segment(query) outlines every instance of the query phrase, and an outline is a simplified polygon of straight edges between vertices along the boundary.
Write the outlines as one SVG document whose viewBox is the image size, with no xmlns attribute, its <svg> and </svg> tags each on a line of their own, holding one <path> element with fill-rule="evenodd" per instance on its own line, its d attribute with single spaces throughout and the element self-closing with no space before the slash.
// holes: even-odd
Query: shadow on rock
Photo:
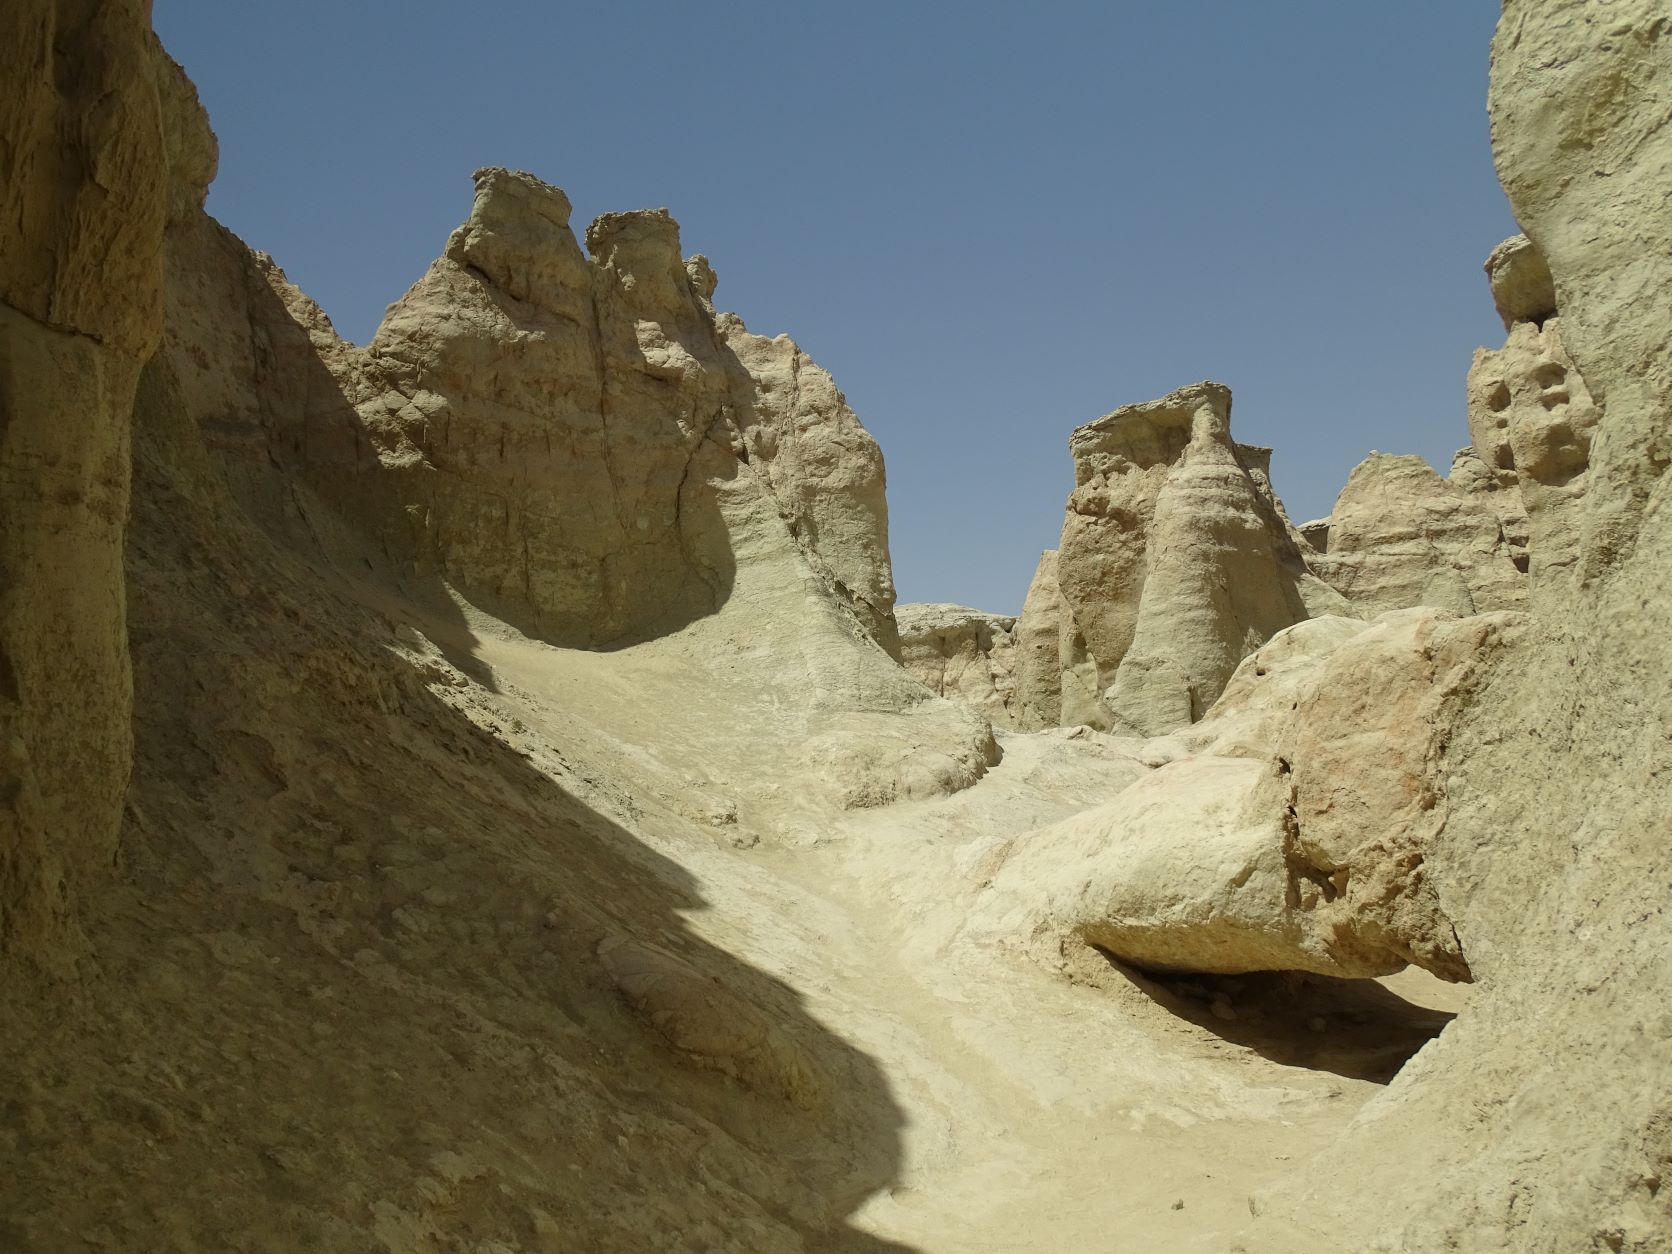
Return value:
<svg viewBox="0 0 1672 1254">
<path fill-rule="evenodd" d="M 849 1228 L 844 1217 L 899 1175 L 901 1114 L 875 1061 L 808 1016 L 795 990 L 694 934 L 680 913 L 705 908 L 698 882 L 561 783 L 561 747 L 519 753 L 413 665 L 392 622 L 338 594 L 313 568 L 247 524 L 181 408 L 177 383 L 155 362 L 140 391 L 129 578 L 138 754 L 118 867 L 84 919 L 99 968 L 50 1015 L 0 1014 L 9 1067 L 0 1088 L 0 1132 L 22 1146 L 0 1191 L 11 1249 L 456 1250 L 902 1250 Z"/>
</svg>

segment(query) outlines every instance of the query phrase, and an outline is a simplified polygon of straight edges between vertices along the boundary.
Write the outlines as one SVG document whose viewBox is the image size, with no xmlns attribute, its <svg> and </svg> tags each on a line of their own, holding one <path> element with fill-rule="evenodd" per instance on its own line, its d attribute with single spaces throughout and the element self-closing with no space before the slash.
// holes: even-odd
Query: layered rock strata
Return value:
<svg viewBox="0 0 1672 1254">
<path fill-rule="evenodd" d="M 1202 382 L 1146 403 L 1124 407 L 1075 431 L 1070 440 L 1076 478 L 1054 562 L 1055 598 L 1036 575 L 1033 620 L 1025 607 L 1019 631 L 1041 635 L 1043 614 L 1055 614 L 1059 645 L 1057 675 L 1031 662 L 1020 698 L 1050 723 L 1081 722 L 1143 735 L 1163 733 L 1201 718 L 1244 656 L 1284 627 L 1343 604 L 1338 596 L 1308 571 L 1295 533 L 1269 487 L 1267 450 L 1237 444 L 1229 435 L 1231 392 L 1221 385 Z"/>
<path fill-rule="evenodd" d="M 1347 598 L 1357 612 L 1369 615 L 1426 604 L 1462 614 L 1523 608 L 1526 598 L 1525 583 L 1502 518 L 1482 492 L 1466 490 L 1458 476 L 1443 479 L 1422 457 L 1373 453 L 1353 470 L 1324 529 L 1323 549 L 1308 559 L 1311 569 Z"/>
<path fill-rule="evenodd" d="M 585 255 L 569 229 L 569 202 L 561 191 L 523 172 L 479 170 L 472 213 L 425 276 L 395 303 L 363 352 L 341 342 L 315 307 L 271 270 L 266 275 L 279 299 L 257 291 L 258 324 L 286 315 L 304 328 L 320 363 L 304 429 L 267 432 L 313 484 L 371 528 L 391 558 L 437 574 L 532 633 L 562 644 L 610 648 L 675 629 L 723 605 L 737 573 L 718 497 L 741 473 L 772 502 L 817 580 L 886 651 L 895 652 L 882 456 L 827 375 L 785 336 L 767 340 L 713 309 L 714 274 L 703 258 L 682 261 L 678 227 L 664 210 L 604 215 L 587 229 Z M 260 379 L 238 408 L 259 413 L 275 381 L 254 362 L 245 377 Z"/>
<path fill-rule="evenodd" d="M 1017 643 L 1017 619 L 952 604 L 914 603 L 897 607 L 902 663 L 910 674 L 936 695 L 958 700 L 988 718 L 996 727 L 1029 730 L 1016 699 Z"/>
</svg>

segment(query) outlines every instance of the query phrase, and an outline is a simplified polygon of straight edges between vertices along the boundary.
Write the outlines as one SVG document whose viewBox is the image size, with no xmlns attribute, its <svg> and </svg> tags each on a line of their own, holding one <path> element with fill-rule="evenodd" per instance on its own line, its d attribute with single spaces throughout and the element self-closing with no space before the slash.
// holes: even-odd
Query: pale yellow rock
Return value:
<svg viewBox="0 0 1672 1254">
<path fill-rule="evenodd" d="M 959 701 L 982 714 L 997 727 L 1021 728 L 1016 676 L 1017 664 L 1016 619 L 952 604 L 916 603 L 899 606 L 896 613 L 900 636 L 902 665 L 932 693 Z"/>
<path fill-rule="evenodd" d="M 1478 983 L 1467 1012 L 1364 1110 L 1346 1135 L 1263 1203 L 1241 1248 L 1260 1251 L 1460 1249 L 1545 1254 L 1592 1248 L 1646 1254 L 1672 1245 L 1672 1216 L 1663 1182 L 1672 1159 L 1672 1126 L 1662 1091 L 1672 1064 L 1672 1023 L 1668 1023 L 1666 883 L 1672 882 L 1666 780 L 1672 777 L 1672 703 L 1668 553 L 1672 551 L 1672 334 L 1664 294 L 1672 288 L 1672 134 L 1672 19 L 1658 0 L 1508 0 L 1493 45 L 1490 104 L 1495 161 L 1516 217 L 1549 264 L 1558 301 L 1561 343 L 1601 412 L 1591 445 L 1572 580 L 1535 608 L 1534 629 L 1485 676 L 1448 743 L 1450 819 L 1432 849 L 1435 888 L 1462 941 Z"/>
<path fill-rule="evenodd" d="M 1056 574 L 1056 550 L 1044 550 L 1039 559 L 1014 630 L 1016 645 L 1016 700 L 1022 727 L 1036 728 L 1064 725 L 1064 685 L 1078 678 L 1063 662 L 1063 653 L 1073 633 L 1064 631 L 1064 610 Z"/>
<path fill-rule="evenodd" d="M 1494 500 L 1516 500 L 1526 516 L 1528 569 L 1535 596 L 1546 597 L 1571 576 L 1579 551 L 1583 503 L 1592 441 L 1602 414 L 1562 343 L 1561 319 L 1551 314 L 1541 324 L 1521 320 L 1511 326 L 1506 344 L 1499 350 L 1477 349 L 1469 375 L 1468 386 L 1470 432 L 1479 459 L 1493 469 L 1500 493 Z"/>
<path fill-rule="evenodd" d="M 1353 469 L 1327 523 L 1327 550 L 1308 560 L 1312 569 L 1366 616 L 1425 604 L 1462 614 L 1522 608 L 1526 602 L 1526 580 L 1515 564 L 1515 553 L 1501 518 L 1481 495 L 1441 477 L 1422 457 L 1373 453 Z"/>
<path fill-rule="evenodd" d="M 726 313 L 716 322 L 723 342 L 753 382 L 753 402 L 740 415 L 742 446 L 752 465 L 758 467 L 808 560 L 823 571 L 828 585 L 886 651 L 897 656 L 900 647 L 893 615 L 895 596 L 889 552 L 885 475 L 881 450 L 850 409 L 830 374 L 811 360 L 786 334 L 770 338 L 749 333 L 740 318 Z M 713 295 L 713 271 L 700 256 L 706 292 Z"/>
<path fill-rule="evenodd" d="M 1525 235 L 1516 235 L 1500 243 L 1486 259 L 1484 268 L 1490 282 L 1495 304 L 1507 331 L 1517 322 L 1528 321 L 1540 324 L 1556 313 L 1557 307 L 1553 281 L 1548 264 Z"/>
<path fill-rule="evenodd" d="M 1385 615 L 1370 624 L 1335 616 L 1309 620 L 1281 632 L 1242 663 L 1220 700 L 1200 723 L 1144 747 L 1157 770 L 1110 801 L 1055 826 L 1015 839 L 979 913 L 982 931 L 1041 938 L 1047 950 L 1075 938 L 1142 969 L 1235 973 L 1282 969 L 1355 977 L 1386 975 L 1412 962 L 1449 981 L 1470 979 L 1466 958 L 1434 892 L 1428 858 L 1448 815 L 1443 749 L 1470 685 L 1517 631 L 1520 616 L 1504 614 L 1465 617 L 1422 607 Z"/>
<path fill-rule="evenodd" d="M 1073 625 L 1063 624 L 1096 668 L 1104 716 L 1080 720 L 1150 736 L 1167 732 L 1202 717 L 1243 657 L 1283 627 L 1340 605 L 1340 599 L 1308 572 L 1295 534 L 1275 502 L 1265 470 L 1270 451 L 1236 445 L 1229 436 L 1230 392 L 1221 385 L 1203 382 L 1142 405 L 1127 406 L 1076 431 L 1070 440 L 1077 473 L 1057 557 L 1058 584 Z"/>
</svg>

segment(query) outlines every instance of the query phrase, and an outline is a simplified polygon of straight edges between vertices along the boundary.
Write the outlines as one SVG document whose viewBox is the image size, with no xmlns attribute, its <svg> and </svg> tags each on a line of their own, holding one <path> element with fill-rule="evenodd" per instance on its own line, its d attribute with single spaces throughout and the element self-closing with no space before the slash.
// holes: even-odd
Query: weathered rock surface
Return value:
<svg viewBox="0 0 1672 1254">
<path fill-rule="evenodd" d="M 1672 142 L 1672 20 L 1659 0 L 1594 5 L 1575 0 L 1508 0 L 1494 41 L 1490 101 L 1495 159 L 1514 212 L 1554 275 L 1562 344 L 1599 408 L 1570 584 L 1536 608 L 1533 630 L 1491 669 L 1448 744 L 1450 817 L 1432 849 L 1436 893 L 1462 940 L 1478 982 L 1467 1013 L 1396 1078 L 1322 1161 L 1262 1205 L 1244 1248 L 1527 1251 L 1610 1250 L 1647 1254 L 1672 1240 L 1666 1173 L 1672 1168 L 1672 1121 L 1662 1083 L 1672 1064 L 1666 985 L 1668 930 L 1666 883 L 1672 882 L 1666 780 L 1672 777 L 1672 644 L 1662 627 L 1672 614 L 1667 554 L 1672 551 L 1672 332 L 1664 294 L 1672 287 Z"/>
<path fill-rule="evenodd" d="M 667 632 L 716 610 L 731 593 L 735 569 L 716 493 L 741 473 L 783 517 L 806 562 L 885 650 L 895 651 L 881 455 L 831 381 L 790 339 L 752 336 L 735 316 L 714 313 L 714 273 L 703 260 L 682 261 L 678 227 L 665 210 L 604 215 L 586 230 L 586 257 L 569 230 L 569 202 L 561 191 L 527 174 L 491 168 L 478 172 L 475 208 L 426 275 L 395 305 L 344 383 L 377 461 L 357 468 L 386 478 L 410 521 L 384 542 L 538 633 L 561 643 L 608 647 Z"/>
<path fill-rule="evenodd" d="M 170 238 L 168 352 L 187 408 L 225 463 L 245 509 L 285 543 L 323 551 L 340 570 L 377 569 L 436 605 L 456 593 L 532 638 L 611 648 L 709 623 L 716 658 L 737 651 L 762 673 L 762 691 L 805 712 L 807 725 L 783 746 L 814 779 L 807 791 L 860 807 L 967 786 L 998 756 L 986 721 L 951 704 L 931 701 L 897 666 L 880 455 L 830 381 L 787 337 L 753 337 L 735 317 L 712 313 L 712 270 L 678 260 L 677 228 L 663 212 L 606 216 L 588 234 L 597 256 L 585 262 L 567 228 L 563 193 L 527 175 L 482 171 L 473 216 L 363 351 L 341 341 L 321 311 L 273 266 L 202 215 Z"/>
<path fill-rule="evenodd" d="M 1477 676 L 1519 628 L 1519 615 L 1467 616 L 1422 607 L 1385 615 L 1373 623 L 1325 616 L 1287 629 L 1244 660 L 1220 700 L 1199 724 L 1147 745 L 1144 754 L 1158 768 L 1107 803 L 1013 842 L 981 923 L 1002 934 L 1044 937 L 1049 948 L 1073 937 L 1144 969 L 1233 973 L 1284 969 L 1354 977 L 1386 975 L 1412 962 L 1447 980 L 1469 980 L 1468 962 L 1433 889 L 1430 853 L 1449 813 L 1441 760 L 1448 735 Z"/>
<path fill-rule="evenodd" d="M 125 640 L 122 559 L 129 495 L 129 417 L 141 365 L 160 337 L 160 242 L 170 186 L 146 4 L 131 0 L 96 5 L 72 0 L 17 0 L 0 12 L 0 260 L 0 960 L 18 951 L 51 966 L 70 956 L 65 929 L 86 877 L 111 863 L 130 764 L 130 669 Z"/>
<path fill-rule="evenodd" d="M 1482 495 L 1441 477 L 1422 457 L 1373 453 L 1354 469 L 1327 523 L 1327 551 L 1309 559 L 1309 565 L 1360 612 L 1369 615 L 1426 604 L 1461 614 L 1522 608 L 1526 601 L 1525 579 L 1515 563 L 1515 551 L 1506 533 L 1503 520 Z"/>
<path fill-rule="evenodd" d="M 788 336 L 766 337 L 750 333 L 735 314 L 721 314 L 716 321 L 722 340 L 753 383 L 752 403 L 740 409 L 742 447 L 752 466 L 758 466 L 802 551 L 837 595 L 888 653 L 898 656 L 899 644 L 892 612 L 895 598 L 888 547 L 884 465 L 880 448 L 852 412 L 830 374 L 811 360 Z M 713 273 L 703 262 L 705 299 L 714 292 Z"/>
<path fill-rule="evenodd" d="M 959 701 L 982 714 L 996 726 L 1027 729 L 1018 706 L 1016 684 L 1017 659 L 1016 618 L 989 613 L 954 604 L 914 603 L 899 606 L 896 612 L 902 661 L 907 671 L 933 693 Z"/>
<path fill-rule="evenodd" d="M 1152 736 L 1201 718 L 1244 656 L 1286 625 L 1341 605 L 1341 599 L 1307 571 L 1295 534 L 1275 501 L 1264 467 L 1270 451 L 1239 445 L 1229 437 L 1230 391 L 1216 383 L 1189 386 L 1156 401 L 1125 407 L 1075 431 L 1070 440 L 1076 476 L 1056 560 L 1064 675 L 1095 675 L 1096 705 L 1077 709 L 1064 678 L 1061 717 Z"/>
<path fill-rule="evenodd" d="M 1071 721 L 1064 718 L 1064 685 L 1076 685 L 1080 676 L 1064 665 L 1064 651 L 1071 642 L 1072 632 L 1064 632 L 1064 611 L 1056 573 L 1057 551 L 1045 549 L 1039 559 L 1013 632 L 1016 644 L 1016 702 L 1023 727 L 1054 727 Z M 1088 702 L 1096 693 L 1089 689 L 1085 695 Z"/>
<path fill-rule="evenodd" d="M 1517 322 L 1529 321 L 1539 325 L 1555 314 L 1557 307 L 1553 281 L 1548 264 L 1524 234 L 1508 238 L 1494 248 L 1484 264 L 1498 312 L 1507 331 Z"/>
<path fill-rule="evenodd" d="M 1469 375 L 1468 408 L 1471 437 L 1480 461 L 1491 469 L 1498 493 L 1485 499 L 1510 515 L 1525 514 L 1528 569 L 1535 596 L 1546 597 L 1570 577 L 1578 557 L 1584 497 L 1592 440 L 1602 414 L 1562 343 L 1561 319 L 1550 312 L 1541 323 L 1525 320 L 1514 322 L 1505 345 L 1499 350 L 1477 349 Z"/>
</svg>

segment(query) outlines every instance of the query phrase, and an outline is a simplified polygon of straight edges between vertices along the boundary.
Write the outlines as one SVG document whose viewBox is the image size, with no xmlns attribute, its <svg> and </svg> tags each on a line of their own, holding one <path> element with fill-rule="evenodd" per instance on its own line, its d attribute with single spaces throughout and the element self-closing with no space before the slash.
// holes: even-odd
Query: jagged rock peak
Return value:
<svg viewBox="0 0 1672 1254">
<path fill-rule="evenodd" d="M 448 238 L 445 258 L 477 272 L 515 298 L 545 307 L 562 307 L 561 292 L 580 283 L 584 261 L 570 227 L 571 204 L 564 192 L 528 173 L 499 168 L 484 168 L 474 172 L 475 198 L 469 218 Z"/>
<path fill-rule="evenodd" d="M 1110 458 L 1120 457 L 1145 467 L 1173 459 L 1191 437 L 1228 438 L 1232 394 L 1227 385 L 1205 380 L 1178 389 L 1158 399 L 1123 406 L 1071 432 L 1069 443 L 1076 465 L 1077 483 L 1105 470 Z"/>
</svg>

